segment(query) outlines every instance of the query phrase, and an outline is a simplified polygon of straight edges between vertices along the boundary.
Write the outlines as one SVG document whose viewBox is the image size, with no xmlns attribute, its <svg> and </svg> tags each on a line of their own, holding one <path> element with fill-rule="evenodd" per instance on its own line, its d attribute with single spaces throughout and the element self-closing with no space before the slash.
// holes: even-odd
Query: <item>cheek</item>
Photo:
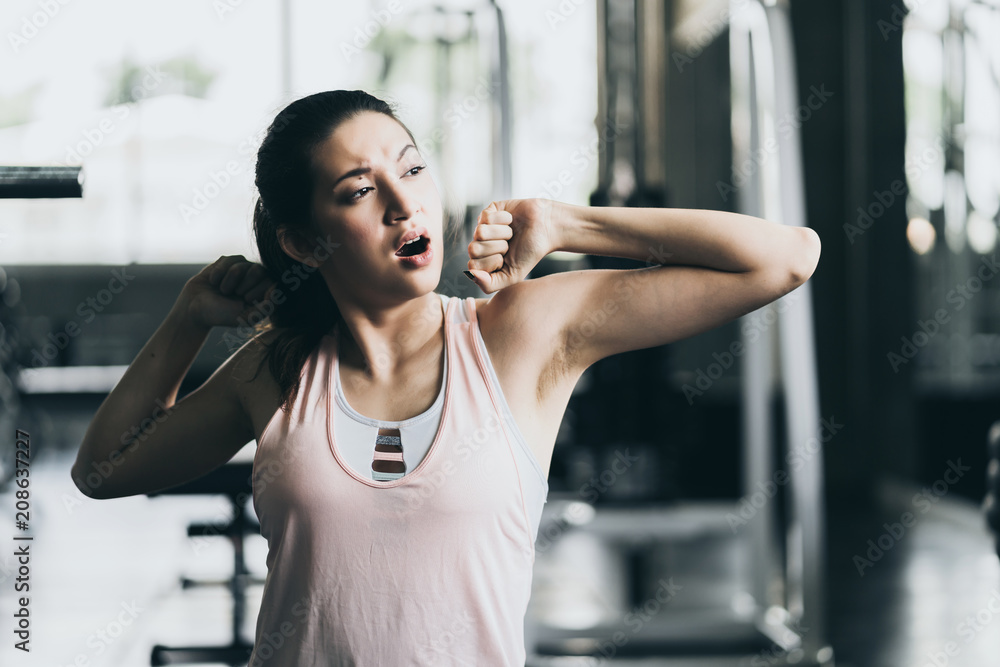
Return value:
<svg viewBox="0 0 1000 667">
<path fill-rule="evenodd" d="M 376 234 L 375 225 L 364 225 L 362 226 L 351 226 L 345 229 L 345 245 L 358 256 L 371 254 L 375 253 L 379 244 L 386 241 Z"/>
<path fill-rule="evenodd" d="M 431 218 L 438 231 L 442 230 L 443 224 L 443 205 L 439 194 L 433 182 L 430 182 L 422 194 L 422 197 L 427 215 Z"/>
</svg>

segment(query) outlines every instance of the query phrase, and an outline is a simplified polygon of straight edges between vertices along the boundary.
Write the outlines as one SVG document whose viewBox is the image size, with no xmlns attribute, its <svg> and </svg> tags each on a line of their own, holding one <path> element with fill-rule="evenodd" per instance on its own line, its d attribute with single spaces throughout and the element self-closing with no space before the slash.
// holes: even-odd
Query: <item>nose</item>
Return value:
<svg viewBox="0 0 1000 667">
<path fill-rule="evenodd" d="M 386 222 L 391 223 L 403 221 L 413 217 L 420 209 L 420 204 L 417 198 L 403 183 L 396 181 L 387 185 L 383 190 L 386 194 Z"/>
</svg>

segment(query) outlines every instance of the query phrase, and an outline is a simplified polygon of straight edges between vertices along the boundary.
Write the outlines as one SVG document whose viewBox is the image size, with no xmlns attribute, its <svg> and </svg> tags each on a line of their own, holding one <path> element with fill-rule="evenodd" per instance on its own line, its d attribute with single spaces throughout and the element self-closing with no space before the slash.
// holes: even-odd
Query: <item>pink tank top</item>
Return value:
<svg viewBox="0 0 1000 667">
<path fill-rule="evenodd" d="M 267 574 L 249 667 L 521 666 L 525 665 L 524 621 L 530 595 L 535 541 L 549 484 L 512 418 L 481 336 L 473 298 L 445 297 L 445 336 L 448 359 L 440 427 L 428 452 L 415 469 L 395 481 L 378 481 L 362 477 L 347 464 L 334 441 L 331 406 L 336 337 L 327 334 L 303 366 L 300 387 L 289 414 L 276 410 L 259 439 L 253 467 L 253 504 L 268 546 Z"/>
</svg>

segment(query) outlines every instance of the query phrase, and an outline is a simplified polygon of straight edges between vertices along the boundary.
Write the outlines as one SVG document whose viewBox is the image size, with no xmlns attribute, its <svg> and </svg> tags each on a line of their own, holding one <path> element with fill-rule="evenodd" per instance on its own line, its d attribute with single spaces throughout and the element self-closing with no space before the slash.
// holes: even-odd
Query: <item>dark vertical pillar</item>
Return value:
<svg viewBox="0 0 1000 667">
<path fill-rule="evenodd" d="M 817 3 L 798 0 L 791 5 L 797 63 L 800 103 L 807 104 L 812 90 L 825 88 L 833 95 L 801 125 L 808 221 L 823 240 L 823 257 L 813 280 L 822 414 L 845 425 L 825 448 L 831 503 L 853 500 L 869 505 L 876 483 L 886 477 L 914 478 L 916 454 L 910 364 L 893 371 L 886 354 L 897 347 L 901 333 L 911 332 L 916 321 L 913 305 L 913 268 L 906 240 L 905 195 L 896 195 L 890 203 L 885 194 L 897 180 L 905 183 L 904 164 L 905 119 L 903 101 L 901 2 L 886 0 L 848 0 L 838 3 Z"/>
</svg>

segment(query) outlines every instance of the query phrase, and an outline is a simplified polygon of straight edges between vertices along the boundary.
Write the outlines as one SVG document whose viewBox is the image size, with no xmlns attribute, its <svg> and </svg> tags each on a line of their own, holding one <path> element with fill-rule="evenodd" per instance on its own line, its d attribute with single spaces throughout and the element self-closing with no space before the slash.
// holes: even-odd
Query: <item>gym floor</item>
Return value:
<svg viewBox="0 0 1000 667">
<path fill-rule="evenodd" d="M 226 518 L 229 509 L 222 499 L 168 496 L 153 499 L 142 496 L 105 501 L 84 498 L 74 487 L 68 474 L 73 460 L 70 453 L 49 450 L 32 466 L 31 621 L 32 664 L 109 666 L 148 665 L 153 645 L 221 644 L 230 641 L 230 597 L 222 585 L 181 589 L 180 578 L 223 581 L 232 570 L 232 550 L 225 539 L 190 540 L 185 527 L 192 521 Z M 983 667 L 995 663 L 1000 645 L 1000 567 L 976 504 L 945 495 L 904 532 L 838 506 L 831 507 L 828 556 L 830 608 L 829 635 L 840 667 L 914 667 L 935 666 Z M 252 572 L 263 577 L 266 546 L 261 537 L 248 539 L 245 558 Z M 252 639 L 262 587 L 250 586 L 243 638 Z M 12 554 L 7 551 L 0 560 L 0 578 L 17 577 Z M 903 506 L 912 495 L 907 489 L 885 492 L 885 502 Z M 0 650 L 0 664 L 12 663 L 12 642 L 6 640 Z M 11 586 L 0 586 L 3 608 L 12 610 Z M 13 497 L 8 492 L 0 500 L 4 512 L 11 512 Z M 889 546 L 880 558 L 867 542 Z M 854 559 L 871 557 L 870 566 Z"/>
</svg>

